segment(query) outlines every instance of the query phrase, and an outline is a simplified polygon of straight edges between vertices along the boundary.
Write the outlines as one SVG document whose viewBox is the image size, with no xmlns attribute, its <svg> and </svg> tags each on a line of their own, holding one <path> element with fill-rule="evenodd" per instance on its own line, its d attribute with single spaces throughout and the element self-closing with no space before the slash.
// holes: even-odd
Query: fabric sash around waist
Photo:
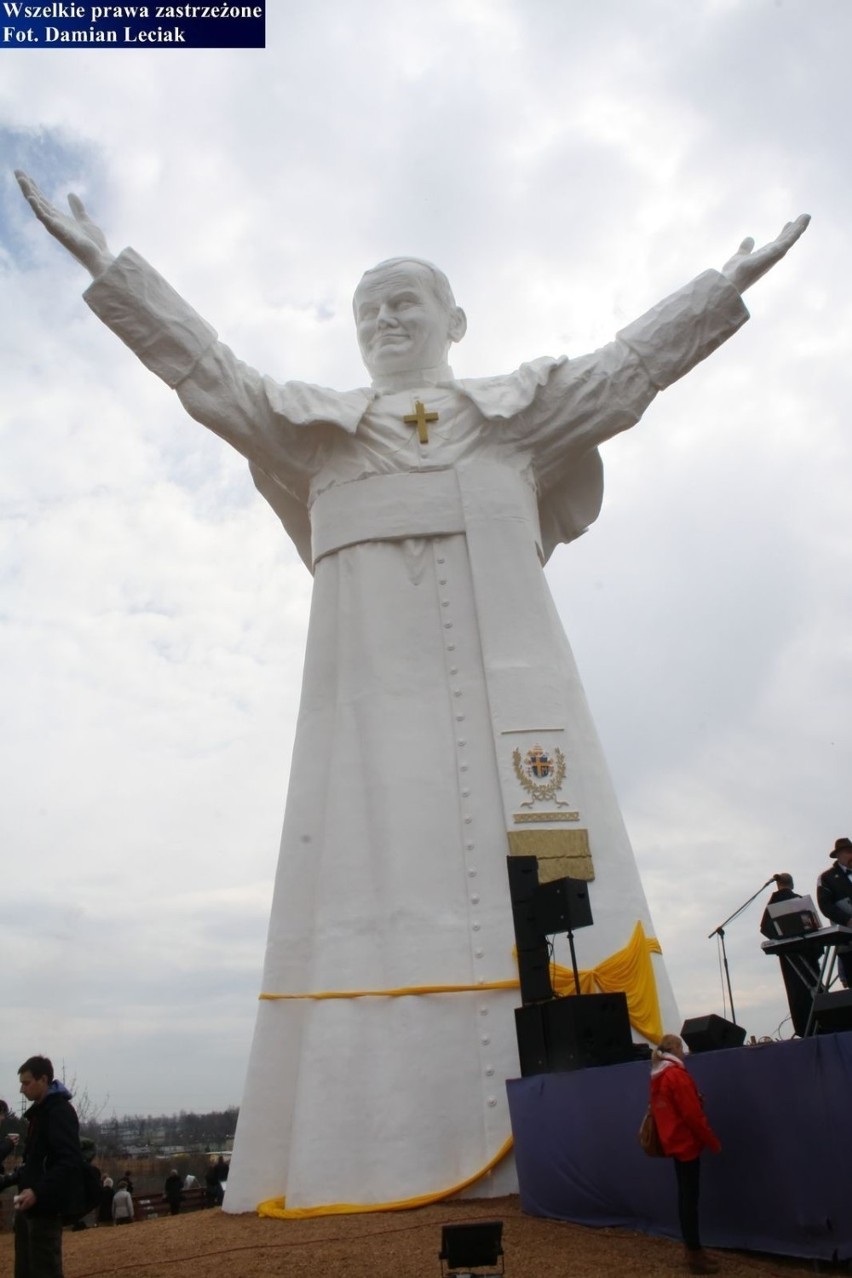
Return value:
<svg viewBox="0 0 852 1278">
<path fill-rule="evenodd" d="M 314 564 L 323 557 L 343 548 L 360 542 L 443 535 L 465 532 L 465 518 L 455 470 L 445 470 L 377 475 L 331 487 L 317 497 L 311 508 L 312 550 Z"/>
<path fill-rule="evenodd" d="M 476 499 L 471 502 L 470 474 L 451 468 L 370 476 L 331 487 L 317 497 L 310 508 L 313 563 L 345 547 L 364 542 L 438 536 L 467 532 L 472 510 L 503 519 L 514 516 L 524 521 L 541 555 L 541 539 L 534 493 L 517 472 L 493 462 L 479 462 L 474 471 Z"/>
</svg>

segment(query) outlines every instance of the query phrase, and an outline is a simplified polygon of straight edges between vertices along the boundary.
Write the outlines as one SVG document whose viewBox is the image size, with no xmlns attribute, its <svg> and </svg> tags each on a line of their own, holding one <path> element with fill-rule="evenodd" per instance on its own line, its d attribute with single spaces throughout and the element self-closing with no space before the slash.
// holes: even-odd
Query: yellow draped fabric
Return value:
<svg viewBox="0 0 852 1278">
<path fill-rule="evenodd" d="M 657 939 L 647 937 L 640 920 L 625 947 L 602 961 L 594 968 L 578 971 L 580 994 L 626 992 L 630 1021 L 634 1028 L 649 1041 L 656 1043 L 664 1036 L 651 954 L 663 952 Z M 259 1204 L 257 1210 L 260 1216 L 284 1219 L 301 1219 L 318 1216 L 415 1209 L 452 1197 L 479 1180 L 497 1165 L 513 1146 L 510 1137 L 487 1164 L 465 1180 L 437 1192 L 399 1201 L 376 1204 L 325 1204 L 319 1206 L 287 1209 L 285 1198 L 269 1199 Z M 261 1000 L 318 1000 L 375 997 L 395 997 L 519 988 L 518 979 L 478 984 L 439 985 L 405 987 L 383 990 L 324 991 L 312 993 L 260 993 Z M 577 994 L 573 971 L 557 963 L 551 966 L 551 979 L 555 994 L 561 996 Z"/>
<path fill-rule="evenodd" d="M 627 945 L 621 950 L 603 960 L 594 968 L 579 971 L 579 992 L 585 994 L 597 990 L 604 993 L 625 992 L 631 1024 L 642 1036 L 655 1043 L 659 1041 L 663 1034 L 655 977 L 650 955 L 662 952 L 658 940 L 646 936 L 643 926 L 639 920 Z M 449 993 L 477 992 L 518 988 L 518 979 L 477 984 L 428 985 L 383 989 L 324 991 L 309 993 L 261 993 L 258 998 L 271 1001 L 306 1000 L 314 1001 L 376 997 L 397 997 Z M 551 979 L 555 993 L 560 996 L 575 994 L 573 971 L 558 964 L 551 966 Z"/>
<path fill-rule="evenodd" d="M 586 994 L 598 991 L 605 993 L 626 993 L 630 1022 L 636 1031 L 655 1045 L 664 1036 L 655 977 L 650 955 L 663 952 L 656 938 L 648 938 L 639 920 L 627 945 L 591 969 L 579 971 L 579 993 Z M 555 994 L 561 996 L 576 994 L 573 971 L 555 963 L 551 968 L 551 979 Z"/>
<path fill-rule="evenodd" d="M 495 982 L 485 982 L 473 984 L 451 984 L 402 987 L 387 989 L 377 989 L 334 991 L 325 991 L 310 993 L 261 993 L 258 999 L 271 1001 L 302 1000 L 306 999 L 316 1001 L 335 999 L 349 999 L 373 997 L 395 997 L 491 990 L 500 990 L 518 988 L 519 982 L 513 979 Z"/>
</svg>

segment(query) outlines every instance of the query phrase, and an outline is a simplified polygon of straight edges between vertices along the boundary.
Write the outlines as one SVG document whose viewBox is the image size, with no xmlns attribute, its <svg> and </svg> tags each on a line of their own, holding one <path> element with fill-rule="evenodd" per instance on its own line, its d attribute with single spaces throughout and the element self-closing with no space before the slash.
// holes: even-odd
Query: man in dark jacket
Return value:
<svg viewBox="0 0 852 1278">
<path fill-rule="evenodd" d="M 782 954 L 778 955 L 795 1034 L 804 1038 L 813 1004 L 814 994 L 819 983 L 819 964 L 815 953 L 790 956 Z M 778 935 L 768 909 L 773 904 L 801 898 L 794 890 L 794 882 L 790 873 L 779 873 L 774 876 L 777 888 L 769 897 L 760 922 L 760 932 L 769 940 L 777 939 Z"/>
<path fill-rule="evenodd" d="M 78 1208 L 82 1181 L 82 1158 L 77 1115 L 70 1101 L 71 1093 L 55 1079 L 52 1063 L 47 1057 L 32 1056 L 19 1067 L 20 1091 L 31 1104 L 25 1114 L 28 1126 L 22 1163 L 15 1175 L 18 1192 L 15 1198 L 15 1278 L 62 1278 L 62 1216 Z"/>
<path fill-rule="evenodd" d="M 832 923 L 852 928 L 852 842 L 847 836 L 836 839 L 834 850 L 829 855 L 836 863 L 820 875 L 817 884 L 817 903 L 820 910 Z M 852 946 L 837 946 L 838 969 L 842 983 L 848 987 L 852 987 Z"/>
</svg>

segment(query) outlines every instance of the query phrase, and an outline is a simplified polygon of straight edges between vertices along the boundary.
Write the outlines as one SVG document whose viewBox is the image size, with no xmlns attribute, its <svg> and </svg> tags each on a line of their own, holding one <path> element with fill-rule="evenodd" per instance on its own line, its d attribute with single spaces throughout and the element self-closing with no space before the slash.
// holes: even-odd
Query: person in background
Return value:
<svg viewBox="0 0 852 1278">
<path fill-rule="evenodd" d="M 178 1169 L 173 1168 L 165 1181 L 164 1188 L 164 1195 L 169 1204 L 171 1215 L 177 1215 L 180 1211 L 183 1192 L 183 1179 Z"/>
<path fill-rule="evenodd" d="M 224 1189 L 218 1173 L 218 1162 L 215 1156 L 211 1155 L 205 1175 L 205 1187 L 207 1199 L 210 1206 L 221 1206 L 224 1199 Z"/>
<path fill-rule="evenodd" d="M 678 1191 L 678 1217 L 685 1247 L 686 1265 L 690 1272 L 698 1274 L 712 1274 L 718 1271 L 718 1263 L 701 1248 L 699 1229 L 700 1154 L 705 1147 L 718 1153 L 722 1146 L 709 1124 L 704 1112 L 701 1098 L 695 1083 L 685 1066 L 683 1043 L 679 1036 L 671 1034 L 663 1037 L 652 1055 L 650 1090 L 650 1103 L 664 1154 L 673 1159 Z"/>
<path fill-rule="evenodd" d="M 0 1138 L 0 1189 L 5 1188 L 8 1184 L 12 1183 L 11 1178 L 6 1176 L 4 1169 L 5 1159 L 15 1152 L 19 1141 L 19 1136 L 17 1132 L 6 1132 Z M 9 1115 L 9 1106 L 5 1100 L 0 1099 L 0 1126 L 5 1125 Z M 0 1222 L 0 1228 L 4 1227 Z"/>
<path fill-rule="evenodd" d="M 16 1132 L 6 1132 L 0 1139 L 0 1173 L 5 1160 L 16 1150 L 20 1135 Z M 10 1113 L 8 1103 L 4 1100 L 0 1099 L 0 1126 L 5 1125 Z"/>
<path fill-rule="evenodd" d="M 819 982 L 819 967 L 813 955 L 802 954 L 791 957 L 783 954 L 778 955 L 795 1034 L 799 1037 L 804 1037 L 811 1011 L 814 992 Z M 781 873 L 774 876 L 776 889 L 769 897 L 760 922 L 760 933 L 769 940 L 778 940 L 779 933 L 769 913 L 770 905 L 794 899 L 801 899 L 799 894 L 793 890 L 795 881 L 789 873 Z"/>
<path fill-rule="evenodd" d="M 133 1224 L 135 1212 L 133 1200 L 126 1179 L 121 1179 L 113 1197 L 111 1206 L 112 1218 L 114 1225 Z"/>
<path fill-rule="evenodd" d="M 108 1176 L 104 1176 L 102 1182 L 101 1197 L 98 1212 L 97 1222 L 99 1225 L 112 1223 L 113 1219 L 112 1206 L 115 1192 L 113 1179 Z"/>
<path fill-rule="evenodd" d="M 800 895 L 794 891 L 794 879 L 789 873 L 780 873 L 773 876 L 776 886 L 776 890 L 772 892 L 768 899 L 759 925 L 761 934 L 770 939 L 775 939 L 778 935 L 769 912 L 768 906 L 793 899 L 800 899 Z"/>
</svg>

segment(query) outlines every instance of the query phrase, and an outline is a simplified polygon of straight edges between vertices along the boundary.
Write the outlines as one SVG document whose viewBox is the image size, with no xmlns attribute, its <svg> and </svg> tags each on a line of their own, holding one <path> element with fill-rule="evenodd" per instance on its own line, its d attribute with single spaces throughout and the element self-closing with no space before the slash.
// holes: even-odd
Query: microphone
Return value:
<svg viewBox="0 0 852 1278">
<path fill-rule="evenodd" d="M 766 881 L 766 882 L 763 886 L 763 888 L 777 882 L 777 880 L 780 876 L 776 874 Z"/>
</svg>

